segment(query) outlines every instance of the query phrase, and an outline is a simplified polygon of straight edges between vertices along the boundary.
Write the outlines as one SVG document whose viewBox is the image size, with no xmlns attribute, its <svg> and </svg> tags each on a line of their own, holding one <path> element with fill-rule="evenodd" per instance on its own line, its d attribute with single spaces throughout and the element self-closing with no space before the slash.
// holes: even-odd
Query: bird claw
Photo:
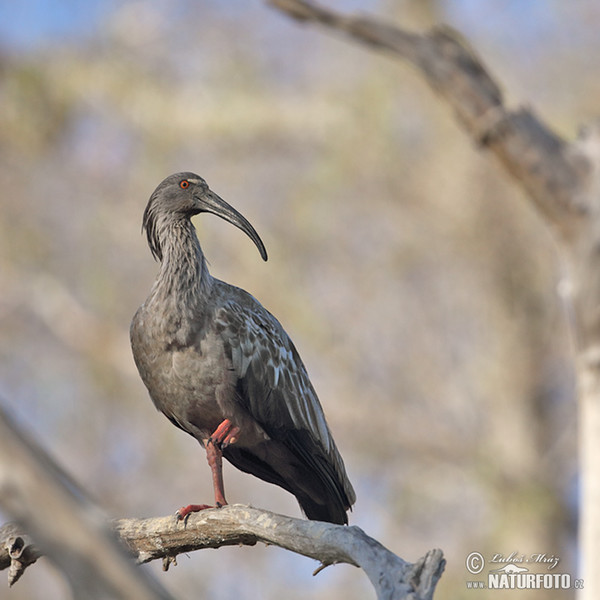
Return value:
<svg viewBox="0 0 600 600">
<path fill-rule="evenodd" d="M 191 504 L 177 510 L 175 514 L 177 522 L 184 521 L 184 524 L 186 524 L 188 518 L 191 513 L 195 512 L 199 512 L 203 510 L 208 509 L 214 508 L 213 506 L 205 504 Z"/>
<path fill-rule="evenodd" d="M 207 443 L 213 444 L 221 450 L 227 448 L 228 446 L 237 442 L 237 437 L 240 431 L 240 427 L 235 426 L 229 419 L 224 419 L 219 425 L 208 439 Z"/>
</svg>

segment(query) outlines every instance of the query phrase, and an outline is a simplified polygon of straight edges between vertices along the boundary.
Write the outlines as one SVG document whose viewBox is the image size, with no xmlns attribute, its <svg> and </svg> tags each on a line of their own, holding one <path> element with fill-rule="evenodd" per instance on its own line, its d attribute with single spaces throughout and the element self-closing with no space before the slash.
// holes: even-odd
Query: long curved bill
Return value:
<svg viewBox="0 0 600 600">
<path fill-rule="evenodd" d="M 245 232 L 255 244 L 263 260 L 267 261 L 267 253 L 264 244 L 256 231 L 246 218 L 211 190 L 207 189 L 202 195 L 198 197 L 202 212 L 209 212 L 227 221 Z"/>
</svg>

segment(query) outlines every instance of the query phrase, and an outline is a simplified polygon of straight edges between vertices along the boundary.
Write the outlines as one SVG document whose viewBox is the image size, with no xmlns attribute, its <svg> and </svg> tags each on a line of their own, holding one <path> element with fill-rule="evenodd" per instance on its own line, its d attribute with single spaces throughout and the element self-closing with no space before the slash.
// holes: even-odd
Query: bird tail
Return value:
<svg viewBox="0 0 600 600">
<path fill-rule="evenodd" d="M 296 493 L 295 495 L 302 510 L 308 519 L 328 522 L 341 525 L 347 525 L 348 521 L 347 510 L 352 509 L 348 506 L 345 506 L 339 502 L 337 498 L 332 498 L 324 504 L 319 504 L 310 497 L 301 493 Z"/>
<path fill-rule="evenodd" d="M 273 449 L 272 442 L 268 457 L 259 456 L 256 447 L 251 450 L 239 447 L 230 446 L 223 450 L 223 456 L 240 470 L 254 475 L 265 481 L 275 484 L 293 494 L 298 501 L 302 510 L 308 519 L 329 522 L 342 525 L 348 523 L 347 513 L 354 499 L 350 485 L 352 501 L 350 501 L 346 492 L 344 482 L 340 481 L 326 460 L 318 461 L 319 466 L 302 464 L 282 443 L 277 450 L 285 452 L 286 456 L 281 455 Z"/>
</svg>

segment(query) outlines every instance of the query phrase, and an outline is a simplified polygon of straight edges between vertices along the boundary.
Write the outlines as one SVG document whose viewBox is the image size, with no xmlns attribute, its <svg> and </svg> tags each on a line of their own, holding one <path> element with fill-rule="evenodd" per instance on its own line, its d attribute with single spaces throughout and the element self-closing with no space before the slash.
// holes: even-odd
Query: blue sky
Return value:
<svg viewBox="0 0 600 600">
<path fill-rule="evenodd" d="M 85 37 L 93 33 L 99 20 L 114 9 L 116 3 L 109 0 L 88 0 L 84 2 L 77 0 L 62 0 L 58 1 L 38 0 L 0 0 L 0 46 L 16 49 L 25 49 L 64 38 Z"/>
<path fill-rule="evenodd" d="M 6 49 L 24 50 L 66 39 L 86 38 L 93 35 L 97 27 L 119 6 L 127 2 L 121 0 L 0 0 L 0 46 Z M 525 26 L 529 39 L 557 26 L 555 4 L 546 0 L 446 0 L 442 5 L 446 8 L 449 20 L 455 25 L 461 24 L 463 30 L 518 29 L 522 33 Z M 374 1 L 346 1 L 333 3 L 338 8 L 345 6 L 352 11 L 356 10 L 378 14 L 381 3 Z M 239 5 L 236 0 L 239 9 L 255 8 L 261 3 L 253 2 Z M 204 0 L 214 8 L 219 5 L 212 0 Z M 226 2 L 231 9 L 231 0 Z M 325 4 L 330 0 L 320 0 Z"/>
</svg>

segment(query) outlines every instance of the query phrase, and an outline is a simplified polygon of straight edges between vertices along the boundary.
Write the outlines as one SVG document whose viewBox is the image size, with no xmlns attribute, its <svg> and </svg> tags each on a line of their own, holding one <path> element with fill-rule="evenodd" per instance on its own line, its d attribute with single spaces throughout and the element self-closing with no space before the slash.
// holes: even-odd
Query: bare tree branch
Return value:
<svg viewBox="0 0 600 600">
<path fill-rule="evenodd" d="M 348 527 L 293 518 L 241 505 L 231 505 L 218 509 L 207 510 L 189 516 L 185 525 L 173 516 L 145 519 L 121 519 L 114 522 L 114 528 L 129 551 L 140 564 L 162 558 L 165 571 L 179 554 L 206 548 L 217 548 L 230 545 L 254 545 L 258 542 L 277 546 L 319 561 L 322 567 L 339 563 L 345 563 L 359 567 L 365 571 L 376 591 L 378 599 L 430 599 L 446 563 L 440 550 L 432 550 L 414 564 L 404 561 L 355 526 Z M 38 557 L 40 553 L 32 544 L 18 540 L 26 538 L 13 524 L 0 528 L 0 569 L 7 567 L 11 562 L 8 550 L 17 541 L 32 556 Z"/>
<path fill-rule="evenodd" d="M 27 567 L 36 562 L 39 557 L 43 556 L 42 552 L 35 545 L 29 536 L 22 532 L 21 528 L 15 523 L 8 523 L 0 527 L 0 570 L 8 569 L 8 581 L 9 587 L 16 583 Z"/>
<path fill-rule="evenodd" d="M 545 216 L 564 236 L 569 237 L 579 228 L 582 215 L 587 209 L 584 192 L 591 166 L 581 154 L 575 161 L 569 150 L 568 144 L 555 134 L 528 109 L 509 110 L 505 105 L 500 88 L 481 61 L 456 31 L 444 27 L 422 34 L 413 33 L 369 17 L 343 15 L 306 0 L 270 0 L 270 4 L 294 18 L 304 22 L 316 23 L 346 34 L 356 41 L 388 52 L 409 62 L 419 70 L 433 89 L 447 101 L 474 142 L 487 147 L 497 156 L 504 167 L 528 193 Z"/>
</svg>

